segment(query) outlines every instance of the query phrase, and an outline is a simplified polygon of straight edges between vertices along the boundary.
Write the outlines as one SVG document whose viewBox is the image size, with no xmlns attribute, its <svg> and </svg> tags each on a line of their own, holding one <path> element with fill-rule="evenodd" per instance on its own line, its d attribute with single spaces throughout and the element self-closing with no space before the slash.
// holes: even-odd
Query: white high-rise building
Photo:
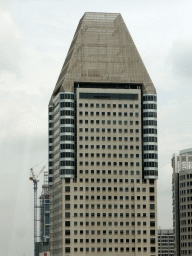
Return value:
<svg viewBox="0 0 192 256">
<path fill-rule="evenodd" d="M 52 256 L 95 255 L 99 253 L 103 255 L 139 255 L 154 256 L 158 254 L 157 243 L 157 212 L 156 181 L 158 176 L 157 143 L 157 104 L 156 91 L 123 20 L 120 14 L 100 13 L 85 13 L 79 23 L 65 61 L 49 103 L 49 179 L 51 204 L 50 209 L 50 250 Z"/>
</svg>

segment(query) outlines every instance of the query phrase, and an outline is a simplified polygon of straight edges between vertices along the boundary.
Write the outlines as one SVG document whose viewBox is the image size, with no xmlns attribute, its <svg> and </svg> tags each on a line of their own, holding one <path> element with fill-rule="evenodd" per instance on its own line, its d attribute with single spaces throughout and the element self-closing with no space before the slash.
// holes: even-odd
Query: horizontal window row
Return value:
<svg viewBox="0 0 192 256">
<path fill-rule="evenodd" d="M 74 149 L 75 148 L 74 144 L 61 144 L 60 147 L 60 149 Z"/>
<path fill-rule="evenodd" d="M 149 183 L 150 185 L 154 185 L 154 179 L 148 179 L 150 180 L 144 179 L 143 178 L 142 183 L 145 184 Z M 65 178 L 65 182 L 66 184 L 70 184 L 72 181 L 72 183 L 77 182 L 77 180 L 73 180 L 70 178 Z M 91 183 L 94 183 L 94 179 L 91 179 Z M 80 182 L 83 182 L 83 179 L 79 179 Z M 130 189 L 132 190 L 130 191 L 134 191 L 134 187 Z M 108 179 L 109 184 L 111 181 L 111 179 Z M 126 180 L 128 179 L 126 179 L 125 178 L 125 182 L 129 182 L 127 181 Z M 143 192 L 144 190 L 146 188 L 143 188 Z M 113 181 L 116 182 L 116 179 Z"/>
<path fill-rule="evenodd" d="M 143 129 L 143 134 L 157 134 L 157 129 L 151 128 L 147 129 Z"/>
<path fill-rule="evenodd" d="M 63 152 L 61 153 L 60 154 L 61 159 L 62 158 L 66 157 L 65 158 L 69 157 L 70 158 L 74 158 L 74 156 L 75 156 L 73 152 Z"/>
<path fill-rule="evenodd" d="M 68 93 L 60 93 L 60 99 L 74 99 L 74 94 Z"/>
<path fill-rule="evenodd" d="M 74 141 L 74 136 L 70 135 L 62 135 L 61 137 L 60 135 L 60 140 L 63 141 Z"/>
<path fill-rule="evenodd" d="M 96 243 L 94 242 L 101 243 L 114 243 L 112 242 L 117 243 L 125 243 L 123 242 L 128 243 L 134 243 L 136 242 L 141 243 L 143 240 L 143 243 L 146 243 L 147 241 L 147 239 L 136 239 L 138 240 L 134 239 L 78 239 L 70 240 L 70 238 L 66 238 L 65 241 L 66 244 L 70 244 L 70 241 L 73 241 L 75 243 Z M 153 239 L 152 241 L 156 238 L 151 238 Z"/>
<path fill-rule="evenodd" d="M 128 112 L 121 113 L 123 112 L 94 112 L 96 113 L 92 112 L 88 113 L 89 112 L 84 112 L 80 111 L 79 114 L 81 117 L 82 115 L 86 116 L 90 115 L 91 116 L 95 116 L 93 115 L 99 116 L 99 115 L 103 116 L 107 115 L 105 116 L 123 116 L 127 117 L 128 116 L 132 116 L 130 117 L 134 116 L 138 117 L 139 115 L 139 113 L 137 112 L 133 114 L 133 112 L 127 113 Z"/>
<path fill-rule="evenodd" d="M 87 205 L 80 204 L 79 207 L 80 209 L 83 209 L 84 205 L 86 209 L 105 209 L 106 209 L 106 205 L 96 204 L 98 205 L 90 204 L 85 204 Z M 121 205 L 113 204 L 115 205 L 109 204 L 108 205 L 108 209 L 119 209 L 117 208 L 124 209 L 129 209 L 129 205 L 128 204 L 124 205 L 120 204 Z M 146 213 L 140 214 L 142 213 L 138 213 L 135 215 L 135 213 L 130 213 L 131 218 L 132 217 L 136 216 L 139 217 L 146 217 Z M 130 205 L 130 209 L 134 209 L 136 208 L 140 209 L 140 205 L 137 205 L 137 207 L 133 204 L 134 205 Z M 96 213 L 90 214 L 89 216 L 89 213 L 86 213 L 86 217 L 92 216 L 93 217 L 97 215 Z M 70 204 L 65 204 L 65 210 L 70 210 Z M 129 213 L 127 213 L 123 215 L 123 213 L 119 213 L 121 214 L 118 216 L 123 217 L 124 216 L 129 217 Z M 155 217 L 155 213 L 150 213 L 150 218 L 154 218 Z M 74 209 L 77 209 L 78 207 L 78 205 L 76 204 L 74 204 Z M 83 213 L 79 213 L 79 216 L 82 217 L 83 217 Z M 111 213 L 108 213 L 110 217 L 112 216 Z M 146 197 L 143 197 L 143 200 L 146 200 Z M 134 196 L 133 195 L 131 198 L 133 197 L 133 201 L 134 200 Z M 98 213 L 99 215 L 97 216 L 100 216 L 100 213 Z M 151 200 L 149 201 L 153 201 L 155 200 Z M 140 197 L 139 199 L 136 200 L 140 200 Z M 117 216 L 113 216 L 116 217 L 118 217 Z M 105 215 L 106 217 L 106 212 Z"/>
<path fill-rule="evenodd" d="M 144 251 L 142 252 L 147 252 L 147 247 L 145 247 L 141 249 L 141 247 L 136 248 L 134 247 L 131 248 L 127 247 L 123 248 L 125 247 L 119 247 L 121 248 L 117 247 L 113 248 L 111 247 L 107 248 L 103 247 L 105 248 L 101 248 L 95 247 L 97 248 L 92 247 L 94 248 L 85 248 L 84 250 L 83 246 L 82 248 L 74 248 L 74 253 L 75 252 L 84 252 L 82 251 L 90 252 L 88 251 L 93 252 L 101 252 L 101 251 L 105 252 L 109 251 L 107 252 L 122 252 L 126 251 L 127 252 L 131 251 L 134 252 L 138 251 L 139 252 Z M 73 249 L 71 250 L 70 251 L 70 247 L 65 247 L 65 252 L 68 253 L 72 252 L 73 250 Z M 155 249 L 151 249 L 154 250 L 150 252 L 155 252 Z"/>
<path fill-rule="evenodd" d="M 74 124 L 74 119 L 66 118 L 68 119 L 60 119 L 60 124 Z"/>
<path fill-rule="evenodd" d="M 83 123 L 87 124 L 91 123 L 89 124 L 103 124 L 112 125 L 110 124 L 117 125 L 115 124 L 123 125 L 121 124 L 127 125 L 128 123 L 128 121 L 126 120 L 122 121 L 122 120 L 117 121 L 115 120 L 79 120 L 79 124 L 83 124 Z"/>
<path fill-rule="evenodd" d="M 140 213 L 134 214 L 136 213 L 130 213 L 130 216 L 129 213 L 125 213 L 124 215 L 123 213 L 118 216 L 122 217 L 137 217 L 146 217 L 146 213 Z M 86 213 L 85 217 L 86 216 L 87 217 L 92 216 L 90 217 L 99 216 L 99 217 L 101 216 L 100 213 Z M 96 205 L 87 205 L 85 206 L 90 206 L 90 209 L 100 209 L 102 208 L 100 204 Z M 155 213 L 150 213 L 150 218 L 155 218 Z M 71 208 L 69 207 L 68 209 L 68 205 L 70 206 L 70 204 L 66 204 L 65 203 L 65 209 L 67 210 Z M 137 207 L 134 205 L 130 205 L 130 209 L 134 209 Z M 109 203 L 108 208 L 109 209 L 113 209 L 112 204 L 111 206 Z M 108 217 L 113 217 L 112 213 L 108 213 Z M 129 209 L 129 205 L 125 205 L 125 209 Z M 74 204 L 74 209 L 76 209 L 78 208 L 76 204 Z M 82 217 L 83 217 L 83 213 L 79 213 L 79 216 Z M 80 209 L 84 208 L 82 207 L 84 206 L 80 204 Z M 120 205 L 120 209 L 123 209 L 123 205 Z M 117 208 L 117 205 L 113 205 L 115 206 L 114 209 L 118 209 Z M 108 224 L 109 226 L 112 225 L 110 221 Z M 139 204 L 138 209 L 140 209 L 140 205 Z M 86 209 L 89 209 L 89 207 L 86 207 Z M 104 214 L 104 217 L 106 217 L 106 214 Z M 146 226 L 146 222 L 144 222 L 145 224 Z M 125 225 L 129 225 L 129 222 L 128 224 Z M 117 217 L 117 216 L 113 216 L 115 217 Z M 106 207 L 105 208 L 106 210 Z"/>
<path fill-rule="evenodd" d="M 143 148 L 144 151 L 147 151 L 152 150 L 157 151 L 157 145 L 144 145 Z"/>
<path fill-rule="evenodd" d="M 74 133 L 75 131 L 74 127 L 61 127 L 60 130 L 61 133 L 66 132 L 70 132 Z"/>
<path fill-rule="evenodd" d="M 117 183 L 118 181 L 117 179 L 112 179 L 114 180 L 108 179 L 93 179 L 95 178 L 87 179 L 87 177 L 84 181 L 85 181 L 85 183 L 91 182 L 92 183 L 96 182 L 98 183 L 102 182 L 103 183 L 107 182 L 110 183 L 112 182 Z M 126 183 L 129 183 L 129 179 L 120 179 L 119 178 L 119 183 L 124 183 L 122 182 Z M 130 179 L 130 182 L 132 183 L 136 182 L 135 181 L 134 179 Z M 138 183 L 140 183 L 140 179 L 136 179 L 137 184 Z M 79 182 L 83 182 L 83 180 L 81 177 L 79 180 Z"/>
<path fill-rule="evenodd" d="M 155 112 L 143 112 L 143 118 L 153 118 L 153 117 L 157 118 L 157 113 Z"/>
<path fill-rule="evenodd" d="M 113 235 L 124 234 L 129 235 L 129 230 L 107 230 L 109 231 L 103 230 L 102 234 L 108 234 L 110 235 L 115 234 Z M 89 230 L 85 230 L 85 233 L 87 235 L 92 234 L 90 235 L 95 235 L 95 234 L 99 235 L 101 234 L 101 230 L 91 230 L 89 233 Z M 65 236 L 69 236 L 71 235 L 71 231 L 70 229 L 66 229 L 65 232 Z M 70 227 L 71 225 L 70 226 L 70 221 L 65 221 L 65 225 L 66 227 Z M 150 230 L 150 235 L 153 236 L 155 235 L 155 230 Z M 84 231 L 84 230 L 80 230 L 79 233 L 81 235 L 83 235 Z M 135 230 L 131 230 L 131 232 L 130 233 L 134 235 L 135 234 Z M 147 231 L 145 230 L 143 230 L 143 234 L 147 234 Z M 77 234 L 78 233 L 77 230 L 74 230 L 74 234 Z M 147 241 L 147 240 L 145 241 L 146 243 Z M 144 242 L 144 240 L 142 241 Z"/>
<path fill-rule="evenodd" d="M 115 192 L 122 192 L 126 191 L 124 192 L 129 192 L 129 187 L 124 187 L 126 188 L 121 187 L 117 188 L 119 187 L 107 187 L 109 188 L 103 187 L 87 187 L 86 186 L 85 191 L 93 191 L 91 192 L 95 191 L 99 192 L 100 191 L 105 192 L 109 191 L 108 192 L 114 191 Z M 142 198 L 144 200 L 146 200 L 146 196 L 140 197 L 142 196 L 135 196 L 137 197 L 131 196 L 130 199 L 132 200 L 136 200 L 134 199 L 140 200 Z M 71 191 L 66 189 L 67 188 L 71 188 L 67 186 L 65 187 L 65 192 L 69 192 Z M 153 196 L 149 196 L 150 200 L 154 200 Z M 77 191 L 77 187 L 74 188 L 74 192 L 75 191 Z M 134 192 L 133 188 L 131 188 L 130 191 L 133 192 Z M 81 187 L 80 191 L 83 191 L 83 187 Z M 139 187 L 139 191 L 138 190 L 137 188 L 137 191 L 140 192 L 140 188 Z M 111 199 L 111 196 L 108 196 L 109 199 Z M 118 205 L 114 205 L 115 208 Z M 76 190 L 75 189 L 76 188 Z"/>
<path fill-rule="evenodd" d="M 157 109 L 157 104 L 143 104 L 143 109 Z"/>
<path fill-rule="evenodd" d="M 85 196 L 85 199 L 83 196 L 79 196 L 79 199 L 82 200 L 84 199 L 89 200 L 102 200 L 102 197 L 100 196 Z M 115 200 L 129 200 L 129 196 L 111 196 L 111 201 L 112 199 Z M 66 201 L 70 201 L 70 195 L 65 195 L 65 199 Z M 74 200 L 77 200 L 78 198 L 78 196 L 74 196 Z M 146 209 L 146 205 L 142 205 L 142 208 L 145 209 Z M 132 205 L 133 208 L 132 209 L 136 208 L 135 207 L 135 205 Z M 103 200 L 105 200 L 104 198 Z M 110 200 L 109 198 L 108 200 Z"/>
<path fill-rule="evenodd" d="M 129 231 L 129 230 L 101 230 L 103 231 L 99 230 L 84 230 L 86 231 L 82 230 L 74 230 L 74 235 L 81 234 L 79 235 L 83 235 L 85 233 L 87 235 L 91 234 L 92 235 L 96 235 L 94 234 L 101 235 L 99 234 L 108 235 L 106 234 L 112 235 L 112 234 L 116 235 L 120 234 L 121 235 L 125 234 L 126 235 L 132 234 L 132 235 L 136 234 L 136 231 L 134 230 Z M 70 227 L 70 221 L 65 221 L 65 227 Z M 150 230 L 150 235 L 154 235 L 155 234 L 155 230 Z M 147 230 L 143 230 L 142 232 L 145 236 L 147 234 Z"/>
<path fill-rule="evenodd" d="M 72 169 L 61 169 L 60 171 L 60 175 L 63 175 L 74 174 L 74 170 Z"/>
<path fill-rule="evenodd" d="M 93 148 L 100 149 L 111 149 L 115 150 L 117 149 L 121 150 L 123 149 L 128 150 L 128 145 L 123 145 L 125 146 L 119 145 L 120 146 L 116 145 L 79 145 L 80 150 L 81 149 L 85 148 L 86 149 L 90 148 L 88 149 L 95 149 Z M 137 150 L 139 150 L 139 146 L 135 146 L 135 147 L 132 145 L 130 145 L 129 148 L 131 150 L 135 149 L 134 148 Z"/>
<path fill-rule="evenodd" d="M 72 108 L 74 108 L 74 103 L 72 102 L 61 102 L 60 105 L 61 108 L 65 107 L 64 108 L 66 107 L 67 109 L 67 107 Z"/>
<path fill-rule="evenodd" d="M 117 175 L 115 174 L 124 175 L 122 174 L 128 175 L 128 174 L 132 175 L 137 174 L 135 175 L 140 175 L 140 171 L 135 171 L 135 173 L 132 169 L 131 171 L 125 170 L 126 171 L 118 170 L 120 171 L 115 170 L 111 171 L 112 170 L 105 171 L 107 170 L 101 170 L 103 171 L 97 170 L 88 170 L 82 171 L 84 170 L 79 170 L 79 174 L 83 174 L 83 173 L 87 174 L 91 173 L 89 174 L 101 174 L 99 173 L 106 174 L 112 174 Z"/>
<path fill-rule="evenodd" d="M 90 166 L 88 165 L 93 166 L 101 166 L 99 165 L 103 166 L 107 165 L 109 166 L 113 165 L 111 166 L 130 166 L 128 165 L 133 166 L 140 166 L 140 162 L 135 162 L 137 163 L 132 162 L 128 163 L 129 162 L 98 162 L 90 161 L 92 162 L 87 161 L 83 162 L 84 161 L 80 161 L 79 164 L 81 166 Z"/>
<path fill-rule="evenodd" d="M 144 176 L 156 176 L 157 178 L 158 174 L 158 171 L 154 170 L 146 170 L 148 171 L 144 171 Z"/>
<path fill-rule="evenodd" d="M 85 197 L 83 196 L 79 196 L 79 200 L 84 200 L 82 199 L 91 200 L 106 200 L 106 196 L 85 196 Z M 129 200 L 129 196 L 108 196 L 108 200 L 127 200 L 125 201 Z M 136 207 L 135 203 L 134 205 L 131 205 L 131 209 L 135 209 L 135 208 L 139 209 L 143 208 L 141 209 L 146 209 L 146 205 L 137 205 L 137 207 Z M 65 199 L 66 201 L 70 201 L 70 195 L 65 195 Z M 150 210 L 154 210 L 155 209 L 155 205 L 154 204 L 150 204 Z M 74 196 L 74 200 L 77 200 L 78 198 L 78 196 Z M 105 215 L 106 217 L 106 212 L 103 216 Z M 151 200 L 149 201 L 153 201 L 155 200 Z M 83 217 L 82 215 L 81 217 Z"/>
<path fill-rule="evenodd" d="M 108 140 L 106 141 L 111 141 L 111 140 L 115 141 L 119 140 L 117 141 L 123 141 L 121 140 L 128 141 L 139 141 L 139 137 L 134 137 L 136 138 L 132 137 L 106 137 L 102 136 L 104 137 L 101 137 L 97 136 L 99 137 L 89 136 L 91 137 L 85 136 L 83 139 L 83 136 L 79 136 L 79 140 L 82 141 L 84 139 L 85 141 L 89 140 L 94 141 L 94 140 L 98 141 L 102 140 L 103 141 Z M 68 136 L 61 136 L 61 138 L 63 137 L 64 139 L 64 137 L 68 138 L 72 137 L 75 138 L 72 136 L 66 135 Z M 69 138 L 68 140 L 70 140 Z M 72 138 L 71 140 L 73 140 Z"/>
<path fill-rule="evenodd" d="M 94 189 L 98 191 L 110 191 L 108 192 L 114 191 L 118 191 L 118 188 L 116 187 L 107 187 L 109 188 L 105 187 L 85 187 L 85 191 L 94 191 Z M 136 190 L 138 192 L 143 191 L 141 192 L 146 192 L 146 188 L 145 187 L 141 189 L 140 187 L 137 187 L 135 190 L 133 186 L 132 188 L 131 186 L 130 191 L 133 192 Z M 119 191 L 123 191 L 123 189 L 127 192 L 129 192 L 129 188 L 128 187 L 122 188 L 124 187 L 119 187 Z M 68 186 L 66 186 L 65 189 L 66 192 L 70 192 L 70 187 Z M 154 192 L 154 187 L 150 187 L 149 190 L 150 194 L 152 192 Z M 83 191 L 84 188 L 83 187 L 79 187 L 79 191 Z M 78 187 L 74 187 L 74 191 L 78 191 Z M 138 201 L 140 198 L 140 196 L 137 196 Z M 134 199 L 134 196 L 131 196 L 131 199 Z M 115 203 L 114 208 L 118 207 L 117 206 Z M 143 199 L 145 199 L 147 198 L 143 196 Z"/>
<path fill-rule="evenodd" d="M 143 101 L 157 101 L 157 96 L 151 95 L 147 95 L 143 96 Z"/>
<path fill-rule="evenodd" d="M 95 153 L 89 153 L 91 154 L 87 153 L 82 154 L 84 153 L 79 153 L 79 157 L 84 157 L 82 156 L 87 157 L 112 157 L 116 158 L 117 157 L 121 158 L 123 157 L 128 158 L 128 154 L 114 154 L 108 153 L 110 154 L 101 153 L 103 154 L 98 153 L 94 154 Z M 130 158 L 135 158 L 133 157 L 139 158 L 139 154 L 130 154 Z"/>
<path fill-rule="evenodd" d="M 157 137 L 143 137 L 143 142 L 157 142 Z"/>
<path fill-rule="evenodd" d="M 141 213 L 138 213 L 136 216 L 135 213 L 131 213 L 129 216 L 129 213 L 110 213 L 85 213 L 85 217 L 98 217 L 96 218 L 102 217 L 106 218 L 105 217 L 111 218 L 113 217 L 117 218 L 121 217 L 119 218 L 127 217 L 125 218 L 133 217 L 138 216 L 136 217 L 141 217 Z M 121 226 L 125 225 L 129 226 L 129 222 L 113 222 L 108 222 L 108 226 L 116 225 L 114 226 L 116 226 L 120 224 Z M 75 217 L 83 217 L 83 213 L 72 213 L 72 216 Z M 100 225 L 100 221 L 99 223 L 91 222 L 93 223 L 86 222 L 85 225 L 92 225 L 92 226 L 96 224 L 97 226 Z M 130 225 L 136 226 L 135 225 L 141 226 L 141 222 L 131 222 Z M 65 212 L 65 218 L 70 218 L 70 212 Z M 143 222 L 143 225 L 146 225 L 146 222 Z M 134 207 L 130 209 L 134 209 L 137 207 Z M 82 223 L 80 222 L 81 224 L 79 225 L 83 225 L 83 221 Z M 136 209 L 140 209 L 140 204 L 139 207 Z M 103 226 L 103 223 L 102 224 Z M 106 223 L 105 224 L 106 226 Z"/>
<path fill-rule="evenodd" d="M 143 126 L 157 126 L 157 121 L 155 120 L 144 120 L 143 122 Z"/>
<path fill-rule="evenodd" d="M 104 132 L 111 133 L 109 132 L 118 133 L 116 132 L 121 133 L 129 133 L 127 132 L 133 133 L 135 131 L 137 134 L 139 131 L 139 129 L 134 129 L 136 130 L 132 129 L 113 129 L 107 128 L 109 129 L 101 128 L 103 129 L 97 128 L 92 128 L 88 129 L 90 128 L 86 128 L 82 129 L 84 128 L 79 128 L 79 132 L 84 132 L 82 131 L 87 132 L 99 132 L 106 133 Z"/>
<path fill-rule="evenodd" d="M 116 100 L 138 100 L 138 94 L 133 94 L 129 93 L 131 94 L 122 93 L 124 94 L 120 93 L 86 93 L 80 92 L 79 94 L 79 98 L 82 99 L 99 99 Z"/>
<path fill-rule="evenodd" d="M 91 199 L 89 200 L 106 200 L 106 196 L 100 197 L 102 196 L 90 196 L 90 199 L 89 196 L 86 196 L 85 199 L 87 200 Z M 135 203 L 133 206 L 132 204 L 130 209 L 146 209 L 146 205 L 137 205 L 136 207 Z M 108 200 L 116 200 L 120 199 L 118 200 L 123 200 L 123 196 L 119 196 L 118 198 L 117 196 L 111 197 L 113 196 L 108 196 Z M 155 209 L 155 205 L 153 204 L 150 205 L 150 210 L 154 210 Z M 125 196 L 124 199 L 125 200 L 129 200 L 129 196 Z M 80 196 L 79 200 L 83 200 L 83 196 Z M 86 213 L 85 217 L 89 217 L 89 215 L 90 214 Z M 140 217 L 141 216 L 139 212 L 137 215 L 137 217 Z M 74 200 L 77 200 L 77 196 L 74 196 Z M 106 213 L 103 213 L 103 217 L 106 217 Z M 131 218 L 132 217 L 136 216 L 133 214 L 135 213 L 131 214 Z M 90 216 L 94 217 L 94 213 Z M 126 217 L 129 217 L 129 214 L 127 214 Z M 111 213 L 110 215 L 109 213 L 110 216 L 107 217 L 112 217 Z M 83 217 L 83 215 L 81 216 L 80 214 L 80 217 Z M 149 201 L 153 201 L 155 200 L 151 200 Z M 144 200 L 146 200 L 145 198 Z M 67 202 L 67 199 L 66 200 Z"/>
<path fill-rule="evenodd" d="M 74 161 L 60 161 L 60 166 L 74 166 Z"/>
<path fill-rule="evenodd" d="M 108 108 L 116 108 L 116 107 L 120 108 L 124 107 L 125 108 L 131 108 L 136 107 L 134 108 L 139 108 L 139 105 L 137 104 L 105 104 L 101 103 L 103 104 L 95 103 L 97 104 L 92 103 L 88 104 L 89 103 L 79 103 L 79 107 L 83 107 L 83 106 L 87 108 L 87 107 L 94 108 L 92 107 L 101 108 L 99 107 L 103 108 L 107 107 Z"/>
<path fill-rule="evenodd" d="M 147 154 L 144 154 L 144 159 L 158 159 L 158 154 L 152 154 L 154 153 L 150 154 L 151 153 Z"/>
<path fill-rule="evenodd" d="M 61 116 L 74 116 L 74 111 L 68 110 L 62 110 L 60 113 Z"/>
<path fill-rule="evenodd" d="M 158 163 L 156 162 L 144 162 L 144 167 L 158 167 Z"/>
</svg>

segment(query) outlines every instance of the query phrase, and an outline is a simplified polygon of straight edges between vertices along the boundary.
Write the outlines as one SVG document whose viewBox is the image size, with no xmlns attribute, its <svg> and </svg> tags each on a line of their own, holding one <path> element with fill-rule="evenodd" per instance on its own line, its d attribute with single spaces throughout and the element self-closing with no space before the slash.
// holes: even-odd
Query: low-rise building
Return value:
<svg viewBox="0 0 192 256">
<path fill-rule="evenodd" d="M 159 229 L 158 232 L 158 256 L 174 256 L 174 242 L 173 229 Z"/>
</svg>

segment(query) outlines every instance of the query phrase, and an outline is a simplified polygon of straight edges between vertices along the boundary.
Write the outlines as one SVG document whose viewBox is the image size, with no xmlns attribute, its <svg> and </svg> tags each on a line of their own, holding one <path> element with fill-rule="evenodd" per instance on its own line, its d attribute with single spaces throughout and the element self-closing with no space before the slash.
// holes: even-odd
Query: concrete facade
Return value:
<svg viewBox="0 0 192 256">
<path fill-rule="evenodd" d="M 98 13 L 85 13 L 78 26 L 49 104 L 49 179 L 51 203 L 50 208 L 50 247 L 51 255 L 57 256 L 66 255 L 94 255 L 98 253 L 109 255 L 128 254 L 157 256 L 157 196 L 156 181 L 158 176 L 157 137 L 157 104 L 156 91 L 120 14 Z"/>
<path fill-rule="evenodd" d="M 191 205 L 192 197 L 192 148 L 186 149 L 179 152 L 179 155 L 175 154 L 173 155 L 172 160 L 173 173 L 172 178 L 172 182 L 173 212 L 173 228 L 175 240 L 175 255 L 192 255 L 192 203 Z"/>
</svg>

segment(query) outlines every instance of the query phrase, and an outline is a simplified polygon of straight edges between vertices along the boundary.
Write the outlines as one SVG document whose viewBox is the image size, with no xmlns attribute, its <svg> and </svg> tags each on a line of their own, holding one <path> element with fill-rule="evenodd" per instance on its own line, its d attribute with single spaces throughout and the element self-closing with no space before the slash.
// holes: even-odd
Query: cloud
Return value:
<svg viewBox="0 0 192 256">
<path fill-rule="evenodd" d="M 22 35 L 20 31 L 13 21 L 10 14 L 7 10 L 3 10 L 5 11 L 0 12 L 0 35 L 1 33 L 0 42 L 0 72 L 7 72 L 16 73 L 21 72 L 20 66 L 19 64 L 21 60 L 25 57 L 25 49 L 22 40 Z"/>
<path fill-rule="evenodd" d="M 47 132 L 47 104 L 48 100 L 43 93 L 38 95 L 35 94 L 31 95 L 24 92 L 20 92 L 14 93 L 9 92 L 1 91 L 1 105 L 2 107 L 0 113 L 0 124 L 1 140 L 5 137 L 9 138 L 13 137 L 26 136 L 31 136 L 35 134 L 38 135 L 43 134 Z"/>
<path fill-rule="evenodd" d="M 168 61 L 172 68 L 172 71 L 175 76 L 187 79 L 188 78 L 192 79 L 192 38 L 190 39 L 180 39 L 174 42 L 172 47 L 169 52 L 168 57 Z"/>
</svg>

